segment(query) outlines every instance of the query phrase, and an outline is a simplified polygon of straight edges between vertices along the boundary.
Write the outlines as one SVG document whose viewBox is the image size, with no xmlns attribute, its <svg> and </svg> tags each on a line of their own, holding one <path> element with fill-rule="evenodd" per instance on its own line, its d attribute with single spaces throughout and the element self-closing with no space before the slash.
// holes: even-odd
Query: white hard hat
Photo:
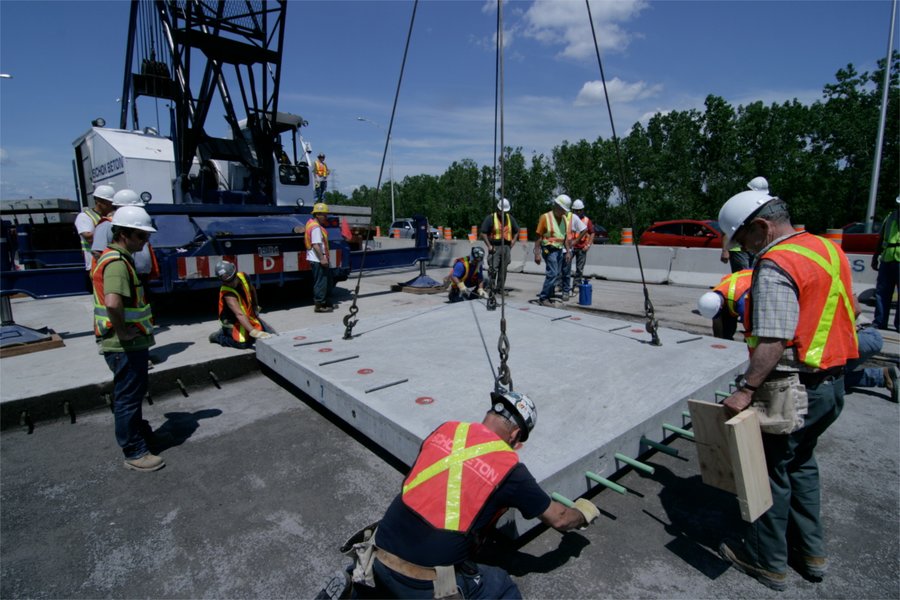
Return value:
<svg viewBox="0 0 900 600">
<path fill-rule="evenodd" d="M 762 176 L 758 176 L 748 181 L 747 187 L 751 190 L 755 191 L 759 191 L 768 193 L 769 189 L 769 185 L 766 179 Z"/>
<path fill-rule="evenodd" d="M 537 413 L 535 404 L 527 395 L 513 391 L 491 392 L 492 407 L 493 411 L 515 422 L 521 430 L 520 442 L 525 442 L 536 425 Z"/>
<path fill-rule="evenodd" d="M 586 207 L 581 199 L 576 199 L 573 203 L 571 207 L 572 210 L 582 210 Z"/>
<path fill-rule="evenodd" d="M 154 232 L 158 231 L 152 225 L 151 218 L 144 208 L 137 206 L 121 206 L 115 213 L 112 219 L 112 225 L 122 227 L 142 230 L 149 232 Z"/>
<path fill-rule="evenodd" d="M 100 198 L 100 199 L 112 202 L 115 194 L 116 193 L 113 187 L 109 185 L 101 185 L 94 188 L 92 195 L 96 198 Z"/>
<path fill-rule="evenodd" d="M 479 246 L 474 246 L 471 251 L 471 255 L 472 259 L 477 260 L 483 260 L 485 255 L 485 251 L 483 247 Z"/>
<path fill-rule="evenodd" d="M 719 224 L 725 236 L 727 242 L 731 241 L 735 233 L 753 216 L 758 213 L 761 208 L 775 198 L 764 191 L 745 191 L 732 196 L 721 208 L 718 217 Z"/>
<path fill-rule="evenodd" d="M 237 271 L 236 267 L 231 261 L 221 260 L 215 264 L 215 272 L 218 278 L 224 281 L 228 281 L 234 277 Z"/>
<path fill-rule="evenodd" d="M 721 295 L 715 292 L 710 291 L 705 293 L 699 298 L 697 307 L 700 314 L 704 317 L 710 319 L 714 318 L 719 311 L 721 310 L 723 299 Z"/>
<path fill-rule="evenodd" d="M 567 212 L 570 212 L 572 203 L 571 199 L 568 195 L 564 194 L 559 194 L 554 200 L 555 203 Z"/>
<path fill-rule="evenodd" d="M 507 212 L 511 210 L 511 205 L 509 200 L 503 197 L 497 204 L 497 210 L 503 212 Z"/>
<path fill-rule="evenodd" d="M 129 189 L 124 189 L 115 193 L 112 200 L 112 204 L 117 207 L 134 206 L 143 207 L 144 203 L 140 198 L 137 193 Z"/>
</svg>

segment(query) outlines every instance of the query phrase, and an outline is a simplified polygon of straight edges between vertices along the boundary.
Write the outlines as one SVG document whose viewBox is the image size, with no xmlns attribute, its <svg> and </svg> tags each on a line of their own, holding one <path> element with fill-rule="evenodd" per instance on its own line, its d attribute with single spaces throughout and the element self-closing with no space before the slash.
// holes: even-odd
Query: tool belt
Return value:
<svg viewBox="0 0 900 600">
<path fill-rule="evenodd" d="M 839 366 L 824 370 L 813 372 L 801 372 L 797 373 L 800 383 L 804 385 L 807 389 L 814 389 L 824 383 L 831 383 L 843 376 L 843 366 Z M 794 373 L 786 372 L 773 371 L 765 381 L 779 381 L 787 379 Z"/>
<path fill-rule="evenodd" d="M 441 599 L 461 598 L 457 586 L 455 569 L 453 565 L 448 566 L 424 567 L 405 560 L 383 549 L 375 547 L 374 557 L 386 567 L 400 574 L 414 579 L 434 582 L 434 598 Z"/>
</svg>

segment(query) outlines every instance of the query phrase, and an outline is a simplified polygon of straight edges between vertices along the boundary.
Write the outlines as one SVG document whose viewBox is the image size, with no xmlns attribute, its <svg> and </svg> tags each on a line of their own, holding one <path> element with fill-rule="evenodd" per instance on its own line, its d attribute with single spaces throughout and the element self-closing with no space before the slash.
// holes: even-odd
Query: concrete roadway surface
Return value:
<svg viewBox="0 0 900 600">
<path fill-rule="evenodd" d="M 402 467 L 272 375 L 256 373 L 189 391 L 190 395 L 160 394 L 144 413 L 161 437 L 167 468 L 149 475 L 125 470 L 112 433 L 112 416 L 106 409 L 79 415 L 74 425 L 65 420 L 39 422 L 31 436 L 15 426 L 0 433 L 0 598 L 189 597 L 311 598 L 344 559 L 336 548 L 355 530 L 378 519 L 401 485 Z M 807 582 L 791 570 L 788 591 L 780 595 L 729 567 L 715 556 L 719 541 L 740 525 L 735 499 L 701 484 L 693 443 L 675 439 L 680 458 L 655 452 L 646 461 L 657 469 L 654 476 L 628 471 L 617 481 L 630 491 L 626 497 L 607 490 L 593 495 L 603 517 L 588 530 L 563 535 L 540 527 L 515 545 L 499 538 L 486 548 L 485 558 L 511 571 L 526 598 L 654 597 L 659 598 L 756 597 L 820 598 L 900 598 L 898 559 L 900 420 L 897 408 L 878 390 L 849 393 L 844 414 L 821 439 L 818 453 L 823 482 L 823 510 L 831 562 L 829 575 L 821 584 Z M 651 294 L 660 320 L 665 326 L 706 332 L 707 321 L 689 312 L 701 290 L 654 285 Z M 389 287 L 416 274 L 408 271 L 364 277 L 360 316 L 409 302 L 441 302 L 441 297 L 390 294 Z M 594 281 L 594 307 L 639 316 L 644 301 L 639 285 Z M 302 309 L 271 299 L 272 322 L 314 319 L 307 298 Z M 533 295 L 541 284 L 539 276 L 511 275 L 512 294 Z M 195 336 L 210 332 L 212 319 L 175 317 L 173 321 L 191 321 Z M 17 321 L 27 325 L 28 301 L 13 303 Z M 204 334 L 195 349 L 205 352 L 233 352 L 206 344 Z M 46 379 L 65 377 L 65 370 L 44 367 Z M 314 318 L 340 319 L 346 312 L 346 301 L 339 312 Z M 95 354 L 91 363 L 100 375 L 106 367 Z M 485 403 L 492 382 L 485 382 Z"/>
</svg>

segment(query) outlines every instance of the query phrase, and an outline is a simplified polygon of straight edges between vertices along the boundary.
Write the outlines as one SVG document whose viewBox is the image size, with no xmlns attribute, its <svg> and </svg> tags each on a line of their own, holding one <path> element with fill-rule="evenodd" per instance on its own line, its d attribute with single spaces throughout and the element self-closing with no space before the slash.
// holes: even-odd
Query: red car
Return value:
<svg viewBox="0 0 900 600">
<path fill-rule="evenodd" d="M 865 233 L 865 223 L 855 222 L 843 226 L 842 248 L 845 253 L 856 254 L 874 254 L 877 249 L 881 226 L 880 222 L 874 223 L 873 233 Z"/>
<path fill-rule="evenodd" d="M 709 248 L 722 248 L 723 234 L 717 221 L 709 220 L 694 220 L 686 219 L 658 222 L 654 223 L 642 233 L 639 239 L 639 245 L 654 246 L 696 247 Z"/>
</svg>

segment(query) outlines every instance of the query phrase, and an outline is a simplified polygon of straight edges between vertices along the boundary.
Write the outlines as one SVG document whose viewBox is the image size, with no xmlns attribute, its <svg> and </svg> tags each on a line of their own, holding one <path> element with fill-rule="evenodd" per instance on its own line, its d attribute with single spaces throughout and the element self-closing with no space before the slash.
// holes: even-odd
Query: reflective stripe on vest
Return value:
<svg viewBox="0 0 900 600">
<path fill-rule="evenodd" d="M 882 226 L 884 233 L 882 248 L 882 262 L 900 262 L 900 223 L 898 223 L 898 213 L 894 210 L 885 220 Z"/>
<path fill-rule="evenodd" d="M 103 217 L 102 217 L 92 208 L 88 207 L 83 210 L 83 213 L 88 216 L 91 221 L 95 230 L 97 225 Z M 82 251 L 86 253 L 91 253 L 91 243 L 81 235 L 79 235 L 81 243 Z"/>
<path fill-rule="evenodd" d="M 744 294 L 748 293 L 751 287 L 753 270 L 749 269 L 744 269 L 723 277 L 718 285 L 712 289 L 717 292 L 725 299 L 725 304 L 731 317 L 742 318 L 743 316 L 738 309 L 738 302 Z"/>
<path fill-rule="evenodd" d="M 567 213 L 563 218 L 564 229 L 560 228 L 560 224 L 555 217 L 552 211 L 542 214 L 542 218 L 545 219 L 546 226 L 546 230 L 544 234 L 543 243 L 557 247 L 562 247 L 566 238 L 571 232 L 571 213 Z"/>
<path fill-rule="evenodd" d="M 471 269 L 472 266 L 468 257 L 457 258 L 454 264 L 454 269 L 451 269 L 451 277 L 452 275 L 456 264 L 463 264 L 465 270 L 463 276 L 459 278 L 462 282 L 467 284 L 468 287 L 472 287 L 478 283 L 477 273 L 478 273 L 477 269 Z"/>
<path fill-rule="evenodd" d="M 493 215 L 493 224 L 492 239 L 499 241 L 502 239 L 508 242 L 512 241 L 511 219 L 509 214 L 505 214 L 505 226 L 501 227 L 500 220 L 495 212 Z"/>
<path fill-rule="evenodd" d="M 145 335 L 151 335 L 153 326 L 151 306 L 146 302 L 143 287 L 129 256 L 117 249 L 109 247 L 102 254 L 92 272 L 94 296 L 94 331 L 96 336 L 104 337 L 112 328 L 105 302 L 105 296 L 103 278 L 106 267 L 112 263 L 119 260 L 123 261 L 130 276 L 130 298 L 122 298 L 131 306 L 124 306 L 124 320 L 126 324 L 133 324 Z"/>
<path fill-rule="evenodd" d="M 314 166 L 315 168 L 315 172 L 318 177 L 327 177 L 328 173 L 328 169 L 326 164 L 321 162 L 317 159 Z"/>
<path fill-rule="evenodd" d="M 591 220 L 586 216 L 579 217 L 585 226 L 585 229 L 583 230 L 584 236 L 580 242 L 575 243 L 574 247 L 578 249 L 587 249 L 590 245 L 590 235 L 588 232 L 591 226 Z M 570 236 L 574 241 L 581 233 L 577 234 L 573 231 L 571 231 Z"/>
<path fill-rule="evenodd" d="M 218 306 L 218 313 L 220 322 L 223 328 L 231 327 L 232 339 L 242 343 L 246 341 L 248 336 L 247 331 L 239 321 L 235 323 L 228 323 L 223 318 L 223 313 L 226 305 L 224 298 L 229 292 L 237 297 L 242 313 L 247 317 L 254 329 L 259 330 L 264 329 L 256 316 L 252 289 L 244 273 L 238 271 L 237 276 L 240 290 L 223 284 L 220 288 Z"/>
<path fill-rule="evenodd" d="M 489 498 L 518 462 L 518 456 L 507 444 L 483 424 L 475 423 L 449 422 L 442 425 L 425 440 L 411 472 L 404 482 L 401 495 L 403 503 L 436 528 L 453 531 L 468 532 Z"/>
<path fill-rule="evenodd" d="M 797 287 L 800 308 L 798 324 L 792 342 L 796 348 L 798 359 L 808 366 L 819 369 L 842 366 L 850 359 L 858 357 L 858 345 L 853 308 L 850 296 L 852 288 L 849 264 L 845 256 L 835 244 L 823 238 L 806 233 L 802 233 L 773 247 L 761 258 L 773 261 L 791 277 Z M 747 339 L 748 345 L 753 350 L 758 344 L 758 338 L 750 335 Z M 828 278 L 822 278 L 819 269 L 825 272 Z"/>
<path fill-rule="evenodd" d="M 329 252 L 329 246 L 327 230 L 319 224 L 318 220 L 314 217 L 313 217 L 307 221 L 305 228 L 305 246 L 307 250 L 312 249 L 312 231 L 317 227 L 321 230 L 322 240 L 324 247 L 324 252 L 327 256 Z"/>
</svg>

